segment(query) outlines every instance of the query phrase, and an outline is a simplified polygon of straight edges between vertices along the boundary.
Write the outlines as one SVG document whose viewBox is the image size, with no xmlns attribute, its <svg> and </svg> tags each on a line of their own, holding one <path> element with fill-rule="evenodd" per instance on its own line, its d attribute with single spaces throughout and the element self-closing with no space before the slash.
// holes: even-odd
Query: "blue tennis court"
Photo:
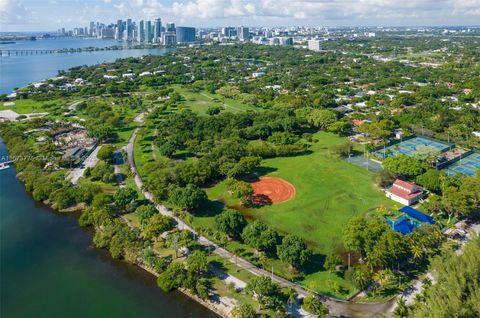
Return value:
<svg viewBox="0 0 480 318">
<path fill-rule="evenodd" d="M 384 158 L 393 157 L 401 154 L 413 157 L 420 153 L 437 152 L 443 152 L 450 149 L 451 145 L 445 142 L 417 136 L 413 138 L 406 140 L 394 145 L 389 146 L 384 149 L 381 149 L 375 152 L 379 157 Z"/>
<path fill-rule="evenodd" d="M 445 172 L 449 175 L 454 175 L 459 173 L 470 176 L 476 176 L 476 171 L 480 169 L 480 153 L 475 152 L 457 161 L 445 169 Z"/>
</svg>

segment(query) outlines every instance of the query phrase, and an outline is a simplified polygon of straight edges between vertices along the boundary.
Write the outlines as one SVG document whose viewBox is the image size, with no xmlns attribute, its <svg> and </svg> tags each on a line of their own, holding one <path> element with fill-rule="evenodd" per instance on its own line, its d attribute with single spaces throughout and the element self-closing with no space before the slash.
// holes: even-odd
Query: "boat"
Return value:
<svg viewBox="0 0 480 318">
<path fill-rule="evenodd" d="M 9 168 L 10 166 L 6 163 L 0 163 L 0 170 L 4 170 Z"/>
</svg>

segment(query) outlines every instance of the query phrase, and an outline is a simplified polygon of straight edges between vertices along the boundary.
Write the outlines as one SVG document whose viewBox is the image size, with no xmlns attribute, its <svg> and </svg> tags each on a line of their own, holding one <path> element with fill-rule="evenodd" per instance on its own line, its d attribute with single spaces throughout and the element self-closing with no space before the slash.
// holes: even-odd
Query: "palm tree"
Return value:
<svg viewBox="0 0 480 318">
<path fill-rule="evenodd" d="M 424 255 L 424 251 L 422 247 L 418 244 L 412 244 L 411 249 L 410 247 L 413 256 L 415 259 L 419 259 Z"/>
<path fill-rule="evenodd" d="M 359 269 L 355 270 L 353 278 L 354 281 L 357 286 L 360 286 L 361 290 L 363 290 L 369 279 L 369 276 L 367 271 L 365 270 L 364 270 Z"/>
<path fill-rule="evenodd" d="M 380 270 L 373 274 L 373 278 L 380 286 L 384 286 L 383 285 L 387 277 L 386 272 L 384 270 Z"/>
</svg>

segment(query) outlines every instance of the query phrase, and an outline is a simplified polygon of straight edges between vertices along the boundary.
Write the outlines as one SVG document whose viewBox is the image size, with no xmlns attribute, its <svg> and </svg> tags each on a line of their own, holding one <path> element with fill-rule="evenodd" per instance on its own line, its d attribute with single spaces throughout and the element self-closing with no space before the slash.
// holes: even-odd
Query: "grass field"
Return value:
<svg viewBox="0 0 480 318">
<path fill-rule="evenodd" d="M 249 110 L 259 110 L 256 107 L 244 104 L 239 101 L 232 99 L 225 98 L 217 94 L 212 94 L 205 91 L 197 92 L 193 92 L 192 90 L 183 87 L 179 85 L 174 85 L 173 87 L 178 94 L 182 95 L 185 99 L 184 106 L 201 115 L 206 115 L 206 110 L 211 106 L 223 106 L 226 111 L 229 111 L 234 113 Z"/>
<path fill-rule="evenodd" d="M 5 102 L 0 102 L 0 110 L 11 110 L 16 112 L 19 114 L 26 114 L 31 113 L 46 112 L 56 108 L 65 103 L 62 100 L 36 101 L 29 99 L 18 99 L 14 101 L 15 105 L 13 106 L 4 106 Z"/>
<path fill-rule="evenodd" d="M 322 253 L 328 253 L 342 250 L 341 232 L 343 226 L 352 216 L 364 214 L 382 205 L 392 205 L 393 201 L 388 200 L 381 190 L 375 187 L 372 181 L 374 175 L 366 170 L 342 160 L 330 156 L 328 150 L 332 145 L 345 142 L 345 139 L 329 133 L 320 132 L 313 137 L 319 140 L 311 146 L 312 153 L 303 156 L 267 159 L 262 162 L 263 170 L 268 171 L 268 176 L 279 177 L 293 184 L 296 189 L 296 196 L 290 201 L 254 209 L 242 210 L 247 217 L 261 220 L 281 232 L 293 234 L 303 237 L 315 251 Z M 211 198 L 217 197 L 224 200 L 230 195 L 224 192 L 225 186 L 221 183 L 207 191 Z M 226 203 L 231 204 L 231 199 L 227 198 Z"/>
<path fill-rule="evenodd" d="M 362 168 L 330 155 L 328 150 L 332 145 L 344 143 L 347 139 L 321 131 L 313 136 L 319 141 L 311 145 L 311 153 L 302 156 L 268 159 L 263 161 L 259 174 L 282 178 L 296 186 L 296 196 L 290 201 L 254 209 L 247 209 L 240 206 L 240 201 L 227 192 L 225 182 L 221 182 L 210 188 L 206 189 L 213 206 L 225 205 L 230 207 L 237 208 L 249 219 L 259 219 L 284 234 L 294 234 L 305 239 L 316 254 L 308 268 L 305 276 L 297 279 L 288 271 L 283 263 L 278 260 L 268 260 L 266 268 L 273 268 L 276 273 L 289 279 L 295 279 L 310 289 L 339 298 L 347 298 L 355 292 L 355 287 L 339 276 L 322 270 L 323 257 L 331 252 L 343 253 L 342 229 L 346 222 L 355 215 L 362 215 L 381 206 L 393 206 L 394 202 L 387 199 L 381 190 L 375 187 L 373 182 L 374 174 Z M 202 216 L 193 217 L 192 223 L 197 228 L 213 228 L 214 213 L 210 211 Z M 256 257 L 252 255 L 252 249 L 238 242 L 228 242 L 228 250 L 245 250 L 240 255 L 257 264 Z M 332 291 L 336 285 L 344 289 L 342 293 Z"/>
</svg>

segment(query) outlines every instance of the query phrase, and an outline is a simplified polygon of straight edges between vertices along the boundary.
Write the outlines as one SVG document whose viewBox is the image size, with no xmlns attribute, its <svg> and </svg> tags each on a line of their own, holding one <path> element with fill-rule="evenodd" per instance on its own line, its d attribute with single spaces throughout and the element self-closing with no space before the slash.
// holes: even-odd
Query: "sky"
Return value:
<svg viewBox="0 0 480 318">
<path fill-rule="evenodd" d="M 72 28 L 78 26 L 87 26 L 90 21 L 97 21 L 108 23 L 121 19 L 131 18 L 135 20 L 161 18 L 163 22 L 172 21 L 179 25 L 201 27 L 232 26 L 244 25 L 249 26 L 417 26 L 480 25 L 480 0 L 302 0 L 298 1 L 290 0 L 0 0 L 0 32 L 54 31 L 61 27 Z"/>
</svg>

